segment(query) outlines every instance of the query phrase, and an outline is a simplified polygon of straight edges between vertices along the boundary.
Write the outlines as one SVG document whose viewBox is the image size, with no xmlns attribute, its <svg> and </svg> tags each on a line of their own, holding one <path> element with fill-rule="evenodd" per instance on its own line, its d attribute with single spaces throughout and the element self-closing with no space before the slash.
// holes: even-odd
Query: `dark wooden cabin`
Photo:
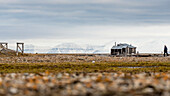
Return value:
<svg viewBox="0 0 170 96">
<path fill-rule="evenodd" d="M 114 44 L 116 45 L 112 47 L 111 50 L 111 55 L 116 55 L 123 56 L 136 54 L 136 47 L 133 46 L 125 43 L 123 44 L 119 43 L 121 44 L 116 44 L 118 45 Z"/>
</svg>

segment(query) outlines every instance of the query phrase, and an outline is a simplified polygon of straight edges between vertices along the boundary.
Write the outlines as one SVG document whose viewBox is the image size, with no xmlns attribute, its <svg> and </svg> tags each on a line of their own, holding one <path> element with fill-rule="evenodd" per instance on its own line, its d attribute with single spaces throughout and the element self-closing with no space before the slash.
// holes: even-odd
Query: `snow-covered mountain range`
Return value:
<svg viewBox="0 0 170 96">
<path fill-rule="evenodd" d="M 42 46 L 26 45 L 25 48 L 25 53 L 109 53 L 110 51 L 110 49 L 112 46 L 107 47 L 109 46 L 107 45 L 93 45 L 83 44 L 67 43 L 62 43 L 60 44 L 59 44 L 53 47 L 43 46 Z"/>
<path fill-rule="evenodd" d="M 98 45 L 93 44 L 89 44 L 79 43 L 79 45 L 76 41 L 76 43 L 72 42 L 66 43 L 65 42 L 57 43 L 53 46 L 48 46 L 32 45 L 33 44 L 27 45 L 26 43 L 25 48 L 25 53 L 110 53 L 110 50 L 115 43 L 116 42 L 112 41 L 110 42 Z M 169 47 L 170 47 L 170 43 L 165 40 L 158 40 L 160 39 L 154 40 L 146 40 L 142 39 L 140 40 L 136 40 L 134 43 L 134 40 L 125 42 L 119 42 L 121 43 L 125 43 L 132 44 L 132 45 L 137 47 L 137 51 L 139 51 L 141 53 L 161 53 L 163 50 L 163 48 L 165 44 Z M 128 43 L 129 42 L 131 43 Z"/>
</svg>

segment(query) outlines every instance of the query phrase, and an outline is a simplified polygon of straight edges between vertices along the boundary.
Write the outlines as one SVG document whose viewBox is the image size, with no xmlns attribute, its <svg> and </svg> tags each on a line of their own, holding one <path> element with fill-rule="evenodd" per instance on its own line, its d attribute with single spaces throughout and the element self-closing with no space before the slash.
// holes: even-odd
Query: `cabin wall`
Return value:
<svg viewBox="0 0 170 96">
<path fill-rule="evenodd" d="M 117 55 L 122 54 L 122 50 L 120 49 L 111 49 L 111 55 Z"/>
<path fill-rule="evenodd" d="M 121 49 L 111 49 L 111 55 L 127 55 L 136 54 L 136 48 L 125 48 Z"/>
</svg>

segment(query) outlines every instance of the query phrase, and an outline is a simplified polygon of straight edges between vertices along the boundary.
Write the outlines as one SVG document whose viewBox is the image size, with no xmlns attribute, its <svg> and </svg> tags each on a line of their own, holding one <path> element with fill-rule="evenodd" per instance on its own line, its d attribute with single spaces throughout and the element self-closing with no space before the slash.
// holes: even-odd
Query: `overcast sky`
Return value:
<svg viewBox="0 0 170 96">
<path fill-rule="evenodd" d="M 42 39 L 65 40 L 69 40 L 75 39 L 82 40 L 108 40 L 113 40 L 117 39 L 126 41 L 126 39 L 129 40 L 134 37 L 133 41 L 139 41 L 136 39 L 142 38 L 146 38 L 145 40 L 152 38 L 156 39 L 167 38 L 170 36 L 170 10 L 169 3 L 170 5 L 170 0 L 0 0 L 0 40 L 2 41 L 17 40 L 31 40 L 33 41 L 37 39 Z"/>
</svg>

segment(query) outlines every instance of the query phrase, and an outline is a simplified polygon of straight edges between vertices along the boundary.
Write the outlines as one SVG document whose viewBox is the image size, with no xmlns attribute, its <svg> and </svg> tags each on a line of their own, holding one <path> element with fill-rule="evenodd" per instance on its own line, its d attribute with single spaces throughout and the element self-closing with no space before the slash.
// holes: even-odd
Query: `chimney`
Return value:
<svg viewBox="0 0 170 96">
<path fill-rule="evenodd" d="M 115 41 L 115 46 L 117 46 L 116 43 Z"/>
</svg>

